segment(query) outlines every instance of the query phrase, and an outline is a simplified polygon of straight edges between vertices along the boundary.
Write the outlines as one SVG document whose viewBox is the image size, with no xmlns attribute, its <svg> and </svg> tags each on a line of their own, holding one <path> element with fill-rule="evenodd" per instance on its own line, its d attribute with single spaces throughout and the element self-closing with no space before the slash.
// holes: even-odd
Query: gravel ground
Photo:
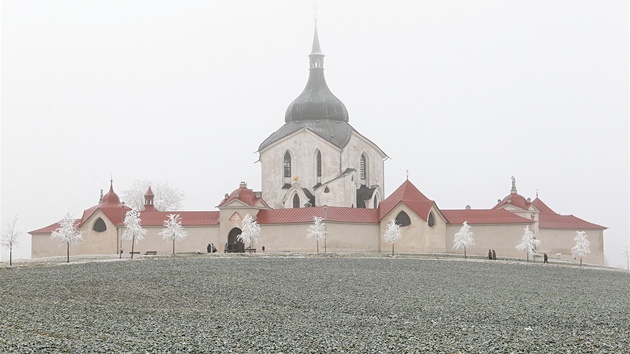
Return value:
<svg viewBox="0 0 630 354">
<path fill-rule="evenodd" d="M 300 257 L 249 255 L 189 255 L 170 257 L 144 257 L 131 261 L 119 261 L 34 265 L 0 269 L 0 353 L 144 352 L 154 353 L 179 352 L 250 352 L 297 353 L 352 352 L 366 353 L 389 352 L 470 353 L 487 352 L 626 353 L 630 347 L 630 273 L 621 271 L 511 262 L 443 259 L 435 260 L 406 257 L 342 257 L 315 255 Z"/>
</svg>

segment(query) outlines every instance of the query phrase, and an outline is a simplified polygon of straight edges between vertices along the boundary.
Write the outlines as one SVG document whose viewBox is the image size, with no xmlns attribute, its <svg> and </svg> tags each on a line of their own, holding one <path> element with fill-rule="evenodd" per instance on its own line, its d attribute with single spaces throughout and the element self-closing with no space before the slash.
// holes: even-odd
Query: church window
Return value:
<svg viewBox="0 0 630 354">
<path fill-rule="evenodd" d="M 289 152 L 287 151 L 284 156 L 284 177 L 286 178 L 290 178 L 291 176 L 291 156 Z"/>
<path fill-rule="evenodd" d="M 430 212 L 428 219 L 428 225 L 429 227 L 433 227 L 435 224 L 435 218 L 433 212 Z"/>
<path fill-rule="evenodd" d="M 99 218 L 94 222 L 92 230 L 98 232 L 103 232 L 107 230 L 107 227 L 105 223 L 102 218 Z"/>
<path fill-rule="evenodd" d="M 400 212 L 399 212 L 395 219 L 395 223 L 401 226 L 407 226 L 411 224 L 411 222 L 410 218 L 406 212 L 402 211 Z"/>
<path fill-rule="evenodd" d="M 324 192 L 325 193 L 330 193 L 330 191 L 329 187 L 325 187 Z"/>
<path fill-rule="evenodd" d="M 365 180 L 367 177 L 367 169 L 366 158 L 365 154 L 362 154 L 360 160 L 360 178 L 361 180 Z"/>
<path fill-rule="evenodd" d="M 321 153 L 318 149 L 316 156 L 316 175 L 317 177 L 321 177 L 322 175 L 322 158 Z"/>
<path fill-rule="evenodd" d="M 298 195 L 296 193 L 293 198 L 293 208 L 300 208 L 300 199 Z"/>
</svg>

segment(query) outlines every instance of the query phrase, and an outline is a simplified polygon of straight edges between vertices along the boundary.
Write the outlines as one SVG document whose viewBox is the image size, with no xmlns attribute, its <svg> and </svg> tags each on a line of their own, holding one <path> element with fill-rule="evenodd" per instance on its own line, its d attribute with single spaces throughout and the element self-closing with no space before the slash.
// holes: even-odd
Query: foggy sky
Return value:
<svg viewBox="0 0 630 354">
<path fill-rule="evenodd" d="M 612 265 L 626 266 L 620 249 L 628 239 L 629 168 L 628 1 L 544 1 L 318 1 L 318 29 L 325 60 L 325 75 L 331 91 L 347 105 L 351 126 L 382 148 L 391 159 L 385 161 L 385 196 L 395 190 L 407 177 L 442 209 L 490 208 L 510 192 L 512 174 L 516 177 L 518 192 L 528 199 L 538 196 L 557 213 L 574 215 L 609 228 L 605 233 L 606 256 Z M 313 30 L 313 1 L 4 1 L 2 5 L 2 127 L 1 213 L 3 223 L 18 214 L 20 230 L 27 232 L 58 221 L 67 209 L 79 218 L 83 210 L 97 204 L 101 188 L 107 191 L 111 175 L 119 196 L 136 178 L 167 182 L 185 192 L 184 210 L 211 210 L 243 181 L 258 191 L 262 180 L 256 150 L 261 142 L 284 123 L 285 109 L 306 85 Z"/>
</svg>

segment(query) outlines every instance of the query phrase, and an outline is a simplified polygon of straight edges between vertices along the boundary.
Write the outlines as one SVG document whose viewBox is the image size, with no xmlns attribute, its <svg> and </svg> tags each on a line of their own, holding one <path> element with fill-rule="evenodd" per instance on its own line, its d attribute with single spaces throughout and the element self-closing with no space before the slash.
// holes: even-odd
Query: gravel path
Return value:
<svg viewBox="0 0 630 354">
<path fill-rule="evenodd" d="M 113 352 L 218 352 L 268 352 L 301 353 L 346 352 L 372 353 L 383 352 L 477 353 L 483 351 L 501 352 L 626 353 L 630 347 L 630 275 L 626 272 L 536 264 L 462 260 L 433 260 L 399 257 L 291 257 L 198 255 L 169 257 L 147 257 L 136 260 L 18 267 L 0 269 L 0 353 Z"/>
</svg>

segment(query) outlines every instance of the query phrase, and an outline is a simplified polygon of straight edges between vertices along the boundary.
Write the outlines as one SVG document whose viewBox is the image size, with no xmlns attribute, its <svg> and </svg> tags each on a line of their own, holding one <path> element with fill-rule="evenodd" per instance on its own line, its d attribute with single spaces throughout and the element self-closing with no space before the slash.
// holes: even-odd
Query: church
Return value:
<svg viewBox="0 0 630 354">
<path fill-rule="evenodd" d="M 443 210 L 407 179 L 394 192 L 386 196 L 384 189 L 384 161 L 389 157 L 377 145 L 352 127 L 346 107 L 328 88 L 324 74 L 324 57 L 315 26 L 312 49 L 309 55 L 309 76 L 304 90 L 287 108 L 283 125 L 263 140 L 258 149 L 262 180 L 262 191 L 252 191 L 244 181 L 212 211 L 160 211 L 153 206 L 154 196 L 150 187 L 145 195 L 144 208 L 140 211 L 141 224 L 148 234 L 134 248 L 141 253 L 171 253 L 171 243 L 158 236 L 169 214 L 179 214 L 188 236 L 177 243 L 177 252 L 205 252 L 211 243 L 224 252 L 244 252 L 246 246 L 258 251 L 277 252 L 390 253 L 392 246 L 381 239 L 387 224 L 392 220 L 402 227 L 402 237 L 395 245 L 396 253 L 419 254 L 461 253 L 452 249 L 454 235 L 466 221 L 473 228 L 475 245 L 467 249 L 467 254 L 485 256 L 493 249 L 499 257 L 526 258 L 525 252 L 516 250 L 526 227 L 532 229 L 536 238 L 542 242 L 536 251 L 557 259 L 572 260 L 571 250 L 576 231 L 585 231 L 590 242 L 591 254 L 583 258 L 585 263 L 604 265 L 604 227 L 570 215 L 559 215 L 537 197 L 533 200 L 519 195 L 514 177 L 509 194 L 488 209 Z M 115 193 L 112 180 L 108 193 L 101 197 L 98 204 L 85 210 L 75 224 L 84 233 L 83 240 L 70 248 L 71 254 L 116 254 L 131 251 L 130 241 L 122 239 L 124 214 L 129 210 Z M 65 255 L 65 251 L 50 235 L 60 224 L 55 223 L 32 232 L 32 258 Z M 261 227 L 260 238 L 254 245 L 245 245 L 237 239 L 246 215 L 251 215 Z M 321 245 L 306 236 L 314 217 L 322 217 L 325 223 L 326 237 Z"/>
</svg>

